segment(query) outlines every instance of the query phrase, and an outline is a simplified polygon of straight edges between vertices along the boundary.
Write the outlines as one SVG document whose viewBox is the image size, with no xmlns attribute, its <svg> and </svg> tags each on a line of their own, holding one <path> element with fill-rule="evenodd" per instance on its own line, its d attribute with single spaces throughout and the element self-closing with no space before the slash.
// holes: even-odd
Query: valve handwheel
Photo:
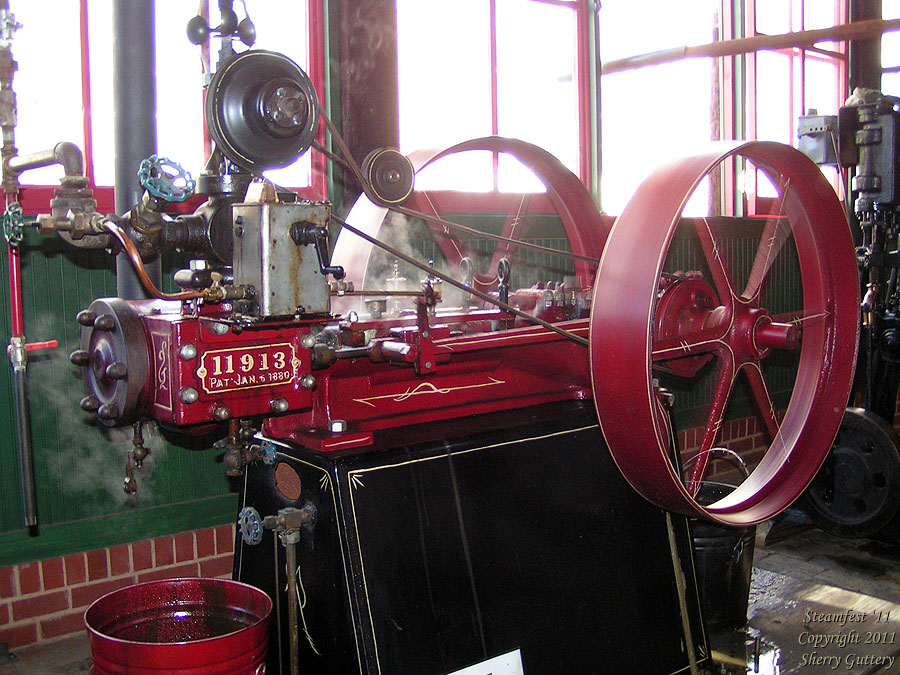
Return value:
<svg viewBox="0 0 900 675">
<path fill-rule="evenodd" d="M 742 527 L 766 520 L 791 504 L 818 472 L 840 425 L 850 390 L 858 338 L 858 290 L 856 261 L 850 232 L 841 204 L 819 169 L 797 150 L 773 142 L 719 144 L 709 151 L 658 169 L 642 184 L 612 228 L 597 275 L 592 306 L 590 338 L 590 364 L 595 403 L 605 439 L 621 472 L 640 494 L 665 509 Z M 694 219 L 695 230 L 718 305 L 707 310 L 702 322 L 690 324 L 682 334 L 659 336 L 660 291 L 666 258 L 688 197 L 720 164 L 748 160 L 779 189 L 780 215 L 765 221 L 750 273 L 743 280 L 729 268 L 719 231 L 708 218 Z M 699 460 L 685 486 L 673 458 L 672 433 L 668 412 L 655 382 L 668 363 L 703 356 L 710 360 L 715 379 L 696 453 L 715 446 L 737 381 L 743 379 L 770 444 L 749 477 L 728 496 L 706 507 L 694 499 L 707 464 Z M 780 252 L 792 237 L 802 286 L 802 307 L 784 317 L 763 305 L 764 289 Z M 784 412 L 777 412 L 763 366 L 766 359 L 778 351 L 793 352 L 797 366 L 793 389 Z"/>
<path fill-rule="evenodd" d="M 183 202 L 193 196 L 195 188 L 195 182 L 190 173 L 179 164 L 168 158 L 153 155 L 141 162 L 138 174 L 140 184 L 152 195 L 168 202 Z"/>
</svg>

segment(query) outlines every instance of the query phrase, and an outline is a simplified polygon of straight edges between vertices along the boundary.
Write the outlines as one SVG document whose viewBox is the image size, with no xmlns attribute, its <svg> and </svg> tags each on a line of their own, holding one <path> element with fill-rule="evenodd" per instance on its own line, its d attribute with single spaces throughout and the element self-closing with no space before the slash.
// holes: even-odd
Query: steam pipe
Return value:
<svg viewBox="0 0 900 675">
<path fill-rule="evenodd" d="M 16 418 L 25 522 L 26 527 L 32 528 L 37 525 L 37 508 L 35 492 L 33 452 L 31 436 L 26 374 L 27 354 L 24 332 L 21 285 L 21 268 L 18 248 L 11 240 L 8 244 L 8 258 L 10 285 L 11 336 L 8 353 L 13 374 L 14 409 Z M 4 208 L 14 202 L 19 191 L 16 176 L 11 173 L 8 166 L 9 162 L 15 155 L 16 98 L 13 89 L 13 79 L 17 66 L 12 56 L 11 38 L 18 26 L 10 10 L 8 0 L 0 0 L 0 95 L 0 127 L 2 134 L 3 180 Z"/>
<path fill-rule="evenodd" d="M 116 0 L 113 4 L 113 69 L 115 113 L 115 209 L 118 214 L 124 214 L 141 201 L 143 191 L 137 178 L 138 169 L 142 160 L 156 153 L 157 144 L 155 115 L 156 109 L 154 0 Z M 146 297 L 140 281 L 134 272 L 127 255 L 121 253 L 116 260 L 117 295 L 124 299 L 140 299 Z M 159 258 L 144 264 L 154 287 L 161 287 L 161 267 Z"/>
<path fill-rule="evenodd" d="M 29 154 L 11 156 L 6 161 L 7 175 L 15 180 L 19 175 L 27 170 L 60 164 L 63 168 L 66 176 L 84 176 L 84 165 L 82 152 L 75 144 L 68 142 L 61 142 L 50 149 Z"/>
<path fill-rule="evenodd" d="M 292 529 L 280 534 L 286 549 L 288 608 L 290 668 L 291 675 L 299 675 L 299 633 L 297 579 L 297 555 L 296 546 L 300 539 L 300 534 L 298 530 Z"/>
<path fill-rule="evenodd" d="M 35 488 L 33 450 L 30 429 L 30 414 L 26 380 L 26 370 L 24 361 L 19 365 L 13 364 L 14 405 L 19 441 L 19 451 L 21 467 L 21 481 L 24 505 L 25 525 L 30 528 L 37 525 L 37 510 Z M 21 349 L 24 353 L 24 342 Z M 16 352 L 16 346 L 11 351 Z"/>
</svg>

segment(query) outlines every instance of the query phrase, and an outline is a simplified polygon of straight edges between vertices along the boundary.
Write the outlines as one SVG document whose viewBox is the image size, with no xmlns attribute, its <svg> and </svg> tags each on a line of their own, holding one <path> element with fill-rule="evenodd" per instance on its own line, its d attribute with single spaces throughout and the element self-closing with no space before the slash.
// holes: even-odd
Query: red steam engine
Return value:
<svg viewBox="0 0 900 675">
<path fill-rule="evenodd" d="M 139 426 L 149 419 L 192 435 L 221 429 L 226 471 L 243 479 L 235 574 L 281 599 L 270 673 L 304 662 L 304 672 L 439 673 L 518 648 L 528 672 L 557 672 L 542 645 L 550 641 L 566 672 L 582 672 L 583 659 L 625 664 L 603 672 L 634 672 L 625 656 L 639 649 L 621 604 L 632 602 L 659 614 L 665 626 L 652 650 L 660 672 L 676 672 L 709 656 L 693 583 L 685 515 L 745 527 L 772 517 L 790 504 L 813 478 L 830 447 L 849 395 L 858 336 L 856 259 L 843 210 L 818 168 L 794 149 L 764 141 L 719 145 L 653 172 L 615 222 L 600 213 L 583 185 L 556 158 L 528 143 L 499 138 L 476 139 L 440 153 L 407 158 L 392 150 L 376 151 L 358 166 L 321 110 L 304 71 L 280 54 L 251 50 L 232 57 L 217 70 L 208 87 L 205 118 L 217 149 L 195 188 L 207 199 L 193 214 L 170 216 L 166 208 L 192 194 L 195 181 L 173 162 L 151 157 L 139 169 L 145 196 L 127 215 L 100 215 L 76 170 L 68 171 L 50 211 L 36 223 L 79 246 L 110 247 L 130 256 L 149 299 L 99 298 L 78 315 L 83 341 L 70 360 L 83 367 L 86 394 L 79 405 L 106 426 L 135 425 L 135 464 L 144 458 Z M 414 189 L 416 172 L 464 151 L 507 154 L 531 169 L 545 190 L 531 195 L 468 195 L 473 212 L 506 214 L 487 226 L 463 223 L 442 194 Z M 263 169 L 289 164 L 311 147 L 321 120 L 327 125 L 346 169 L 364 186 L 365 195 L 344 220 L 327 203 L 307 201 L 258 177 Z M 739 387 L 769 442 L 746 480 L 720 501 L 702 504 L 697 495 L 726 415 Z M 772 213 L 766 218 L 685 217 L 687 199 L 709 178 L 738 168 L 752 166 L 779 191 Z M 705 378 L 692 470 L 684 474 L 668 379 Z M 176 247 L 195 259 L 174 277 L 180 292 L 163 294 L 149 279 L 142 259 Z M 767 281 L 783 263 L 795 270 L 801 291 L 791 300 L 772 296 Z M 726 242 L 735 228 L 754 232 L 747 269 L 739 270 Z M 765 374 L 768 360 L 792 362 L 786 399 L 775 396 Z M 577 625 L 611 637 L 587 657 L 571 644 Z M 695 258 L 673 261 L 675 240 L 691 239 Z M 612 469 L 612 460 L 630 486 L 655 506 L 640 501 Z"/>
</svg>

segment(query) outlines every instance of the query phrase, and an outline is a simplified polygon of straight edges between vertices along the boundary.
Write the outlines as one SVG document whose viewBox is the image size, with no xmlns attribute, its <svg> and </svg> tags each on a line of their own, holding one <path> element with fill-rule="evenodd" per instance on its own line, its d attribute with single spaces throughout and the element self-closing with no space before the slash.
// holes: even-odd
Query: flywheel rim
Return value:
<svg viewBox="0 0 900 675">
<path fill-rule="evenodd" d="M 666 509 L 735 526 L 752 525 L 776 515 L 799 496 L 823 462 L 839 426 L 850 390 L 858 338 L 856 265 L 851 236 L 842 207 L 818 167 L 795 149 L 771 142 L 722 143 L 704 152 L 659 169 L 645 180 L 611 230 L 597 276 L 592 305 L 590 336 L 590 365 L 595 404 L 605 438 L 616 463 L 630 484 L 647 499 Z M 710 171 L 732 157 L 745 157 L 763 171 L 786 182 L 784 202 L 788 210 L 803 281 L 803 315 L 804 332 L 794 390 L 783 420 L 779 422 L 770 448 L 750 477 L 728 496 L 706 507 L 699 504 L 683 483 L 671 459 L 671 431 L 666 410 L 653 389 L 653 321 L 659 280 L 672 238 L 689 196 Z M 732 356 L 724 406 L 739 373 L 759 368 L 753 358 Z M 752 301 L 734 292 L 731 305 L 752 307 Z M 717 244 L 710 229 L 711 251 L 715 254 Z M 717 434 L 721 416 L 710 433 Z M 816 236 L 816 228 L 823 229 L 826 236 Z"/>
<path fill-rule="evenodd" d="M 573 254 L 599 261 L 608 233 L 608 222 L 602 218 L 590 193 L 580 180 L 559 160 L 546 150 L 522 140 L 496 136 L 491 136 L 467 140 L 442 150 L 422 150 L 411 153 L 409 157 L 416 173 L 442 158 L 469 151 L 486 151 L 507 154 L 515 158 L 531 171 L 546 186 L 548 199 L 559 215 Z M 332 261 L 345 267 L 348 280 L 358 288 L 365 288 L 372 246 L 350 232 L 342 232 L 336 240 Z M 373 203 L 362 193 L 347 217 L 347 222 L 376 238 L 390 211 L 389 207 Z M 587 289 L 591 286 L 596 266 L 583 260 L 575 260 L 576 274 Z M 442 228 L 438 224 L 427 223 L 437 239 Z M 418 197 L 421 193 L 414 191 L 410 200 L 405 204 L 419 203 Z M 350 303 L 336 303 L 345 309 L 351 307 Z M 452 249 L 452 245 L 442 249 L 446 252 Z"/>
</svg>

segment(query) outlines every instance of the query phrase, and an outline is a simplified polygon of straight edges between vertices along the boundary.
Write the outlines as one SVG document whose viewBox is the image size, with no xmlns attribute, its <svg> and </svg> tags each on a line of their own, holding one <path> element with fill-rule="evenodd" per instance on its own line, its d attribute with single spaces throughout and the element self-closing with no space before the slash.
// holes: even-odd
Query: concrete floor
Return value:
<svg viewBox="0 0 900 675">
<path fill-rule="evenodd" d="M 779 527 L 766 524 L 758 531 L 746 630 L 710 636 L 715 655 L 723 664 L 714 673 L 766 675 L 849 673 L 853 675 L 900 674 L 900 546 L 866 539 L 839 539 L 814 528 L 790 526 L 779 532 Z"/>
<path fill-rule="evenodd" d="M 900 546 L 863 539 L 858 540 L 838 539 L 813 528 L 765 525 L 758 528 L 747 629 L 709 636 L 716 664 L 709 675 L 775 675 L 840 673 L 854 675 L 900 675 Z M 46 645 L 16 651 L 13 659 L 0 665 L 0 675 L 49 674 L 69 675 L 89 672 L 91 664 L 87 635 L 82 634 Z M 840 614 L 849 610 L 858 621 L 841 623 Z M 865 644 L 866 637 L 881 640 L 876 644 Z M 810 644 L 816 640 L 829 644 Z"/>
<path fill-rule="evenodd" d="M 71 675 L 90 672 L 92 663 L 87 635 L 86 633 L 65 638 L 49 644 L 31 647 L 15 651 L 12 659 L 0 665 L 0 675 Z"/>
</svg>

